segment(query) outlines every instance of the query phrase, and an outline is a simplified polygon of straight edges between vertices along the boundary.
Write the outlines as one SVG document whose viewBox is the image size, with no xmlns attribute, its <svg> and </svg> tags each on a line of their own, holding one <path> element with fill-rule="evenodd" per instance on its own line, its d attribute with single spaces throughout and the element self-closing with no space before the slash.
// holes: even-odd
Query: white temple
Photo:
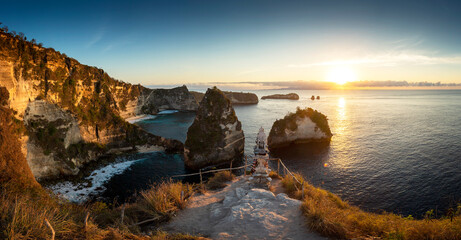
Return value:
<svg viewBox="0 0 461 240">
<path fill-rule="evenodd" d="M 272 180 L 269 176 L 270 170 L 268 166 L 268 161 L 269 157 L 266 142 L 266 135 L 263 128 L 261 127 L 258 132 L 256 140 L 256 144 L 254 148 L 254 154 L 255 154 L 252 173 L 253 173 L 251 178 L 250 176 L 250 180 L 260 183 L 267 183 Z"/>
<path fill-rule="evenodd" d="M 267 149 L 266 140 L 267 138 L 263 128 L 261 127 L 258 132 L 256 140 L 256 144 L 254 148 L 254 151 L 255 155 L 266 155 L 267 153 Z"/>
</svg>

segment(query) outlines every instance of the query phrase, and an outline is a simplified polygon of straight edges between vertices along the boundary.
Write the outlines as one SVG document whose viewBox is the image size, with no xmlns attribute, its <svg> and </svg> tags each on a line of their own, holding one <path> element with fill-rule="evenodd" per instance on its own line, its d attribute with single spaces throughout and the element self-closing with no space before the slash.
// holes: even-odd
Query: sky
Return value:
<svg viewBox="0 0 461 240">
<path fill-rule="evenodd" d="M 159 85 L 190 84 L 208 82 L 264 82 L 309 80 L 322 81 L 338 81 L 338 77 L 349 74 L 349 80 L 393 81 L 461 83 L 461 1 L 353 1 L 275 1 L 271 0 L 251 1 L 228 0 L 150 1 L 70 1 L 0 1 L 0 22 L 17 32 L 23 32 L 30 39 L 34 38 L 46 47 L 51 47 L 76 59 L 81 63 L 102 68 L 113 77 L 131 83 L 149 85 Z"/>
</svg>

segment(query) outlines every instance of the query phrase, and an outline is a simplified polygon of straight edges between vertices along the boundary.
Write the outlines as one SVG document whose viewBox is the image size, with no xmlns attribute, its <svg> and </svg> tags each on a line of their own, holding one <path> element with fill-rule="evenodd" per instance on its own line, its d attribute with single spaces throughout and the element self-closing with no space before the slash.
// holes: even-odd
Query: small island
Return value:
<svg viewBox="0 0 461 240">
<path fill-rule="evenodd" d="M 265 96 L 264 95 L 261 99 L 265 100 L 266 99 L 284 99 L 295 100 L 299 100 L 299 95 L 295 93 L 291 93 L 287 94 L 276 94 Z"/>
<path fill-rule="evenodd" d="M 332 135 L 328 122 L 327 117 L 323 114 L 311 108 L 301 109 L 298 107 L 296 113 L 290 113 L 282 119 L 275 121 L 268 137 L 268 144 L 270 149 L 285 147 L 293 144 L 317 142 L 330 142 Z"/>
</svg>

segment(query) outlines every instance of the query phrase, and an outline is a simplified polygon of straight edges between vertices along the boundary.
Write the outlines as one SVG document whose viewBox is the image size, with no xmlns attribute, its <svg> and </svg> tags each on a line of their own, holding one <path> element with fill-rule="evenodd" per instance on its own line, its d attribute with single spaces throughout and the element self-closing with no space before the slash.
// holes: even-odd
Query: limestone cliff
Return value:
<svg viewBox="0 0 461 240">
<path fill-rule="evenodd" d="M 323 142 L 328 142 L 331 140 L 332 134 L 328 124 L 327 117 L 321 113 L 311 108 L 302 109 L 298 108 L 296 113 L 290 113 L 283 119 L 275 121 L 268 137 L 268 145 L 270 149 L 284 147 L 294 143 Z"/>
<path fill-rule="evenodd" d="M 227 91 L 223 91 L 223 92 L 227 98 L 231 101 L 233 105 L 257 104 L 259 101 L 257 95 L 253 93 L 235 92 Z M 200 103 L 204 96 L 204 94 L 199 92 L 191 91 L 191 93 L 195 98 L 198 104 L 199 103 Z"/>
<path fill-rule="evenodd" d="M 147 133 L 128 123 L 123 119 L 142 113 L 154 114 L 163 109 L 196 110 L 198 105 L 185 86 L 169 90 L 163 89 L 154 90 L 113 79 L 101 69 L 84 65 L 51 48 L 45 48 L 25 40 L 25 38 L 0 31 L 0 85 L 6 88 L 9 93 L 8 105 L 15 113 L 16 118 L 23 120 L 27 130 L 22 138 L 23 148 L 35 177 L 51 177 L 60 174 L 75 174 L 81 165 L 96 158 L 99 153 L 115 147 L 134 147 L 134 145 L 154 144 L 173 151 L 181 149 L 176 142 L 167 140 Z"/>
<path fill-rule="evenodd" d="M 196 111 L 198 107 L 198 104 L 192 94 L 188 90 L 186 86 L 182 86 L 171 89 L 150 89 L 139 86 L 140 90 L 139 96 L 131 100 L 123 97 L 123 94 L 116 94 L 115 98 L 117 102 L 120 102 L 121 109 L 120 114 L 124 119 L 141 114 L 155 114 L 160 111 L 167 110 L 192 111 Z"/>
<path fill-rule="evenodd" d="M 6 106 L 9 94 L 5 87 L 0 87 L 0 188 L 5 184 L 15 184 L 24 187 L 39 187 L 38 183 L 36 182 L 24 156 L 21 151 L 21 145 L 18 139 L 19 133 L 23 130 L 22 127 L 13 116 L 13 111 Z"/>
<path fill-rule="evenodd" d="M 215 87 L 211 89 L 208 89 L 203 99 L 200 104 L 195 120 L 188 130 L 187 137 L 185 144 L 185 163 L 189 168 L 196 169 L 202 168 L 208 166 L 228 163 L 235 160 L 242 160 L 244 148 L 244 136 L 241 124 L 237 117 L 230 101 L 220 90 Z"/>
</svg>

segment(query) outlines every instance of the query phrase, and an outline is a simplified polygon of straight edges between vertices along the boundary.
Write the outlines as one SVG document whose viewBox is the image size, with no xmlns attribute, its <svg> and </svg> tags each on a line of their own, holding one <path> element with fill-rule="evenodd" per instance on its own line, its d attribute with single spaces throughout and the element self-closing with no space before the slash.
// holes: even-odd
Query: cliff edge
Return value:
<svg viewBox="0 0 461 240">
<path fill-rule="evenodd" d="M 45 48 L 32 41 L 27 41 L 26 37 L 0 31 L 0 84 L 10 93 L 6 103 L 12 110 L 16 118 L 23 123 L 26 129 L 21 136 L 22 150 L 36 178 L 50 178 L 62 175 L 76 174 L 81 166 L 113 148 L 124 148 L 150 144 L 157 145 L 171 151 L 178 151 L 180 143 L 164 139 L 145 132 L 123 120 L 129 117 L 144 113 L 153 114 L 165 109 L 172 109 L 186 111 L 195 111 L 199 106 L 185 86 L 172 89 L 149 89 L 142 86 L 129 84 L 112 78 L 101 69 L 81 64 L 76 60 L 51 48 Z"/>
</svg>

